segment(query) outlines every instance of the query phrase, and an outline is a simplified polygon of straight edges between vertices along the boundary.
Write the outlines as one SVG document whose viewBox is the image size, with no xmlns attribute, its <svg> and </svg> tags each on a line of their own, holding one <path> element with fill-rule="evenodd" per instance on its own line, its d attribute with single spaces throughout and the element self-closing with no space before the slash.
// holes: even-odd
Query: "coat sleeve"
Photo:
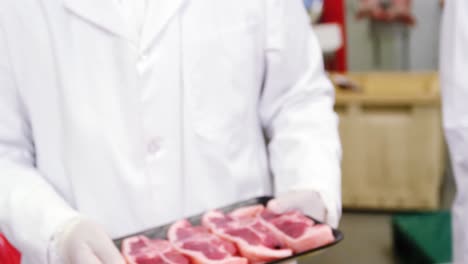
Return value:
<svg viewBox="0 0 468 264">
<path fill-rule="evenodd" d="M 450 152 L 450 157 L 457 190 L 452 212 L 453 240 L 454 249 L 453 252 L 453 263 L 467 263 L 468 259 L 468 227 L 467 223 L 468 215 L 468 105 L 468 77 L 467 73 L 468 65 L 468 2 L 465 0 L 451 0 L 445 2 L 442 26 L 440 52 L 440 71 L 443 100 L 443 105 L 444 127 L 446 138 Z"/>
<path fill-rule="evenodd" d="M 261 101 L 261 108 L 260 113 L 264 128 L 269 142 L 268 146 L 271 168 L 274 178 L 276 195 L 296 189 L 317 191 L 321 197 L 327 210 L 328 220 L 336 226 L 341 215 L 341 148 L 338 132 L 338 119 L 333 109 L 334 101 L 334 88 L 324 72 L 321 50 L 309 23 L 309 19 L 304 8 L 301 0 L 266 0 L 266 71 Z"/>
<path fill-rule="evenodd" d="M 468 77 L 466 73 L 468 66 L 468 53 L 467 49 L 468 41 L 468 2 L 461 0 L 447 1 L 445 5 L 442 26 L 440 52 L 440 69 L 443 98 L 444 127 L 450 130 L 453 128 L 468 127 L 468 104 L 466 103 L 468 98 Z"/>
<path fill-rule="evenodd" d="M 69 207 L 47 182 L 35 167 L 35 160 L 34 143 L 31 126 L 28 120 L 28 115 L 19 95 L 19 91 L 16 86 L 5 34 L 0 23 L 0 229 L 6 236 L 23 254 L 27 263 L 47 263 L 48 246 L 57 227 L 76 216 L 76 212 Z"/>
</svg>

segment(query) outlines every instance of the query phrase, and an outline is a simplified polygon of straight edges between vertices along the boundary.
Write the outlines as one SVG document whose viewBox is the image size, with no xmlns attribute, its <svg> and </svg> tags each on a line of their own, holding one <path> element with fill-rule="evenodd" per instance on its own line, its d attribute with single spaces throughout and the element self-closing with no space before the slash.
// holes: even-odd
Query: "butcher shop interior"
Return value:
<svg viewBox="0 0 468 264">
<path fill-rule="evenodd" d="M 121 264 L 155 263 L 160 264 L 357 263 L 361 264 L 468 263 L 468 198 L 463 194 L 468 173 L 468 113 L 466 81 L 468 60 L 468 23 L 457 20 L 468 17 L 468 4 L 463 0 L 268 0 L 273 22 L 265 27 L 291 26 L 286 30 L 276 30 L 264 45 L 274 44 L 264 60 L 252 59 L 256 54 L 249 40 L 258 39 L 263 26 L 254 27 L 256 13 L 236 24 L 232 21 L 256 8 L 255 1 L 202 0 L 170 1 L 152 16 L 152 4 L 135 5 L 133 24 L 144 23 L 140 32 L 143 53 L 133 56 L 135 50 L 116 41 L 126 30 L 116 29 L 121 22 L 99 14 L 107 5 L 65 0 L 66 12 L 59 16 L 46 5 L 37 13 L 31 8 L 30 17 L 41 17 L 44 11 L 47 23 L 25 22 L 27 12 L 7 10 L 16 8 L 0 1 L 0 264 Z M 263 93 L 259 110 L 266 147 L 251 142 L 259 135 L 249 113 L 252 93 L 219 88 L 219 84 L 243 90 L 253 83 L 264 83 L 257 93 Z M 8 90 L 9 64 L 17 79 L 18 94 L 25 95 L 17 101 Z M 273 97 L 296 92 L 279 90 L 279 86 L 287 87 L 289 80 L 304 98 L 290 99 Z M 92 90 L 113 85 L 120 87 L 135 85 L 144 88 L 126 89 L 123 96 L 109 94 L 112 89 Z M 145 88 L 161 85 L 184 88 L 177 92 L 153 92 Z M 43 92 L 33 91 L 34 82 L 40 88 L 54 82 L 64 84 Z M 137 60 L 137 74 L 128 74 L 127 62 Z M 60 16 L 71 16 L 66 21 L 67 31 L 59 28 Z M 148 36 L 150 22 L 155 24 L 159 35 Z M 141 91 L 141 110 L 138 100 L 123 100 Z M 139 110 L 144 119 L 154 114 L 155 122 L 134 118 Z M 260 185 L 265 183 L 264 174 L 272 181 L 267 192 Z M 73 248 L 81 243 L 91 250 L 80 252 Z M 23 101 L 25 111 L 16 116 L 22 106 L 11 102 Z M 267 75 L 260 80 L 251 72 L 263 72 Z M 17 134 L 29 130 L 26 142 Z M 41 62 L 40 71 L 32 70 L 36 60 Z M 29 163 L 32 175 L 20 168 Z M 51 103 L 39 104 L 46 97 L 54 98 Z M 48 117 L 48 107 L 59 114 Z M 46 26 L 51 37 L 42 39 Z M 311 108 L 321 110 L 307 112 L 308 97 Z M 310 22 L 301 27 L 302 15 Z M 97 2 L 133 2 L 128 1 L 93 0 Z M 309 30 L 313 32 L 311 39 L 303 37 Z M 266 68 L 254 68 L 266 60 Z M 146 178 L 130 178 L 141 172 Z M 286 193 L 291 184 L 298 190 Z M 300 2 L 301 10 L 296 10 L 294 2 Z M 52 90 L 61 88 L 63 92 L 52 94 Z M 79 102 L 86 106 L 77 111 Z M 140 151 L 146 156 L 139 162 Z M 56 150 L 64 156 L 53 156 Z M 43 214 L 49 218 L 34 219 Z M 92 179 L 84 179 L 90 171 Z"/>
<path fill-rule="evenodd" d="M 452 254 L 455 241 L 452 237 L 451 209 L 454 201 L 456 187 L 442 123 L 441 86 L 439 75 L 439 62 L 444 51 L 440 49 L 442 15 L 444 11 L 444 1 L 434 0 L 415 0 L 409 1 L 387 0 L 366 1 L 350 0 L 325 0 L 321 17 L 314 26 L 325 49 L 324 54 L 327 69 L 335 86 L 336 96 L 335 109 L 340 118 L 340 133 L 343 149 L 342 172 L 342 191 L 343 213 L 339 227 L 345 238 L 341 243 L 318 255 L 303 259 L 301 263 L 449 263 L 468 263 L 467 259 L 460 262 L 454 262 Z M 389 12 L 399 14 L 389 16 Z M 309 1 L 313 7 L 315 1 Z"/>
</svg>

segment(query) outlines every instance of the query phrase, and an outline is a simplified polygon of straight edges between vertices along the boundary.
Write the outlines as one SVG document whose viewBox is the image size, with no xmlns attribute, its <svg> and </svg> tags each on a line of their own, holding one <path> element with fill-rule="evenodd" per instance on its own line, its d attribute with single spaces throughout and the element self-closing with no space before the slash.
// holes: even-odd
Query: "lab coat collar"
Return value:
<svg viewBox="0 0 468 264">
<path fill-rule="evenodd" d="M 189 0 L 148 0 L 148 10 L 145 22 L 143 29 L 141 43 L 143 50 L 145 50 L 152 46 L 153 42 L 164 30 L 167 26 L 169 22 L 177 16 L 177 15 Z"/>
<path fill-rule="evenodd" d="M 116 0 L 63 0 L 65 8 L 79 17 L 88 21 L 102 29 L 129 40 L 135 41 L 136 34 L 125 21 L 125 17 L 121 8 Z"/>
</svg>

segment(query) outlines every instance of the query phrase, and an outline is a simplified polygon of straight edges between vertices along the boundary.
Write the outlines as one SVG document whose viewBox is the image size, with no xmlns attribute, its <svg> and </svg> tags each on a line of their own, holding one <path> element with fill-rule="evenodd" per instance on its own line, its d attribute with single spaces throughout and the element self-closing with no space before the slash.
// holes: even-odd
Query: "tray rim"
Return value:
<svg viewBox="0 0 468 264">
<path fill-rule="evenodd" d="M 335 238 L 333 242 L 323 246 L 306 251 L 295 254 L 287 258 L 285 258 L 266 263 L 267 264 L 277 264 L 281 263 L 285 261 L 296 259 L 300 257 L 324 250 L 328 248 L 332 247 L 344 240 L 344 235 L 341 230 L 336 228 L 332 228 L 332 232 Z M 238 208 L 246 206 L 250 206 L 245 204 L 253 205 L 258 204 L 266 205 L 269 201 L 275 198 L 274 196 L 260 196 L 234 203 L 229 205 L 218 208 L 215 210 L 228 211 L 233 209 L 231 208 Z M 159 230 L 166 229 L 176 221 L 169 223 L 165 224 L 138 232 L 128 235 L 116 238 L 112 240 L 114 244 L 121 251 L 121 244 L 124 239 L 136 236 L 142 235 Z M 203 213 L 185 218 L 191 223 L 196 222 L 192 219 L 200 219 L 204 213 Z M 305 215 L 310 219 L 319 224 L 323 224 L 323 222 L 317 220 L 312 217 Z M 156 239 L 154 238 L 148 237 L 151 239 Z"/>
</svg>

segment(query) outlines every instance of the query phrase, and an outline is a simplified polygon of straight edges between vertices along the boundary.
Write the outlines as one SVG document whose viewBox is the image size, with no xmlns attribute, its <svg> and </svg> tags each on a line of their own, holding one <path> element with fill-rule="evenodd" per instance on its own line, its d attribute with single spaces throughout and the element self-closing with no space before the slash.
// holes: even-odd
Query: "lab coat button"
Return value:
<svg viewBox="0 0 468 264">
<path fill-rule="evenodd" d="M 156 139 L 154 139 L 150 141 L 148 145 L 148 153 L 151 154 L 156 154 L 160 151 L 161 147 L 161 145 L 160 140 Z"/>
<path fill-rule="evenodd" d="M 148 62 L 149 56 L 147 55 L 148 54 L 142 53 L 139 58 L 139 61 L 137 63 L 137 68 L 140 74 L 141 74 L 145 73 L 148 69 Z"/>
<path fill-rule="evenodd" d="M 140 60 L 142 61 L 146 61 L 148 59 L 148 55 L 146 53 L 142 53 L 140 56 Z"/>
</svg>

